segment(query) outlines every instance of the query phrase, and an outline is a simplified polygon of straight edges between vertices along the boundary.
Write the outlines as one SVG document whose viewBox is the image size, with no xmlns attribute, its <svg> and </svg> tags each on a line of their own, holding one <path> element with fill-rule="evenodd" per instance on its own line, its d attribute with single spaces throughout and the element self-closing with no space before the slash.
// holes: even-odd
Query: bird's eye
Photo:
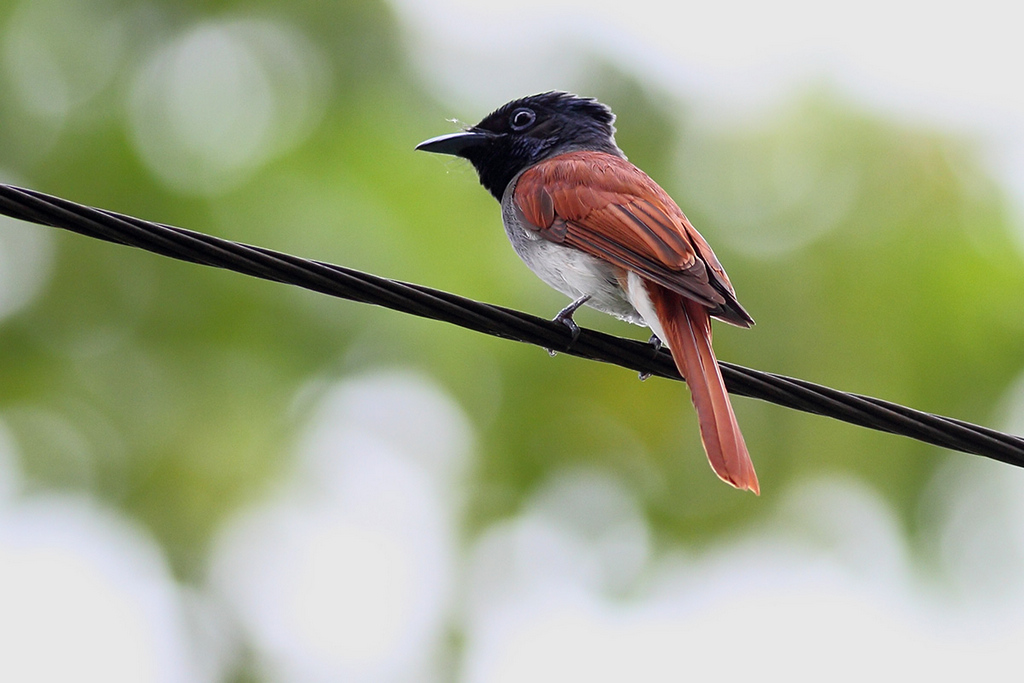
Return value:
<svg viewBox="0 0 1024 683">
<path fill-rule="evenodd" d="M 521 108 L 514 111 L 509 119 L 511 128 L 516 131 L 521 131 L 532 125 L 536 118 L 536 114 L 531 110 L 527 108 Z"/>
</svg>

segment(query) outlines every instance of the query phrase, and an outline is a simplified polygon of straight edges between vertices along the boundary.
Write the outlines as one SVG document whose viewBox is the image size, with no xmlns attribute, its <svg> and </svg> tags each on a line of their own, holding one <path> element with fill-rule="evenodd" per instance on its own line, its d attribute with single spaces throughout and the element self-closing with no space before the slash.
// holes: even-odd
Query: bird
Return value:
<svg viewBox="0 0 1024 683">
<path fill-rule="evenodd" d="M 595 99 L 561 91 L 551 91 L 511 100 L 483 118 L 478 124 L 419 143 L 417 150 L 457 156 L 469 161 L 478 173 L 480 183 L 499 201 L 505 231 L 516 253 L 542 281 L 573 300 L 554 318 L 569 326 L 574 341 L 580 332 L 572 316 L 583 304 L 623 320 L 651 328 L 654 347 L 667 346 L 678 369 L 687 382 L 697 415 L 703 446 L 715 474 L 731 486 L 759 494 L 758 480 L 712 348 L 711 317 L 742 327 L 750 327 L 754 320 L 738 302 L 733 286 L 711 248 L 664 189 L 628 160 L 616 143 L 613 111 Z"/>
</svg>

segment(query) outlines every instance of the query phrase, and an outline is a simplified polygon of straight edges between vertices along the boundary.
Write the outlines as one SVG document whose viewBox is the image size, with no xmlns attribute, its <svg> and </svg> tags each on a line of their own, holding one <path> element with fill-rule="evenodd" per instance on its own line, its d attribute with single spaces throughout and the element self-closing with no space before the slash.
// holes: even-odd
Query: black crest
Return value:
<svg viewBox="0 0 1024 683">
<path fill-rule="evenodd" d="M 610 108 L 595 99 L 560 91 L 550 91 L 511 101 L 503 105 L 487 116 L 473 128 L 499 133 L 508 133 L 513 132 L 510 122 L 511 115 L 519 109 L 528 109 L 536 112 L 538 127 L 545 122 L 558 118 L 570 119 L 584 126 L 588 124 L 593 128 L 595 133 L 610 137 L 614 135 L 614 115 Z"/>
</svg>

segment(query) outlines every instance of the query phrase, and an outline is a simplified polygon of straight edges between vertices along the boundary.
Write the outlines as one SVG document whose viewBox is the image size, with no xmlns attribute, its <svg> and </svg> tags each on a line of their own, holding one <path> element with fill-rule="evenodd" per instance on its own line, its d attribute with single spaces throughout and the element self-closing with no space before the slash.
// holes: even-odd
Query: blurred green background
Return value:
<svg viewBox="0 0 1024 683">
<path fill-rule="evenodd" d="M 761 479 L 762 497 L 739 494 L 717 481 L 705 461 L 685 386 L 563 356 L 446 326 L 5 219 L 0 224 L 3 297 L 0 324 L 0 416 L 15 439 L 28 491 L 85 492 L 137 521 L 159 541 L 177 578 L 188 585 L 200 581 L 214 534 L 232 512 L 261 499 L 286 472 L 318 386 L 374 368 L 409 367 L 435 379 L 467 413 L 477 436 L 459 523 L 464 539 L 514 513 L 549 475 L 578 465 L 608 472 L 636 496 L 659 544 L 700 548 L 768 514 L 792 483 L 824 474 L 857 477 L 890 501 L 908 537 L 924 542 L 934 530 L 919 506 L 932 473 L 950 455 L 930 446 L 741 398 L 734 404 Z M 549 317 L 566 303 L 522 266 L 505 240 L 497 206 L 466 163 L 412 152 L 427 137 L 456 130 L 451 118 L 473 123 L 498 104 L 446 100 L 411 67 L 406 38 L 390 7 L 380 2 L 40 2 L 0 4 L 0 165 L 4 180 L 100 207 L 422 284 Z M 574 82 L 545 84 L 597 97 L 618 113 L 618 144 L 665 187 L 713 246 L 757 325 L 749 331 L 716 325 L 718 358 L 993 426 L 1003 418 L 1004 396 L 1024 368 L 1024 263 L 1012 235 L 1006 201 L 969 140 L 872 115 L 827 87 L 817 87 L 760 119 L 713 126 L 691 115 L 690 104 L 597 55 Z M 584 310 L 580 324 L 639 339 L 647 333 Z"/>
</svg>

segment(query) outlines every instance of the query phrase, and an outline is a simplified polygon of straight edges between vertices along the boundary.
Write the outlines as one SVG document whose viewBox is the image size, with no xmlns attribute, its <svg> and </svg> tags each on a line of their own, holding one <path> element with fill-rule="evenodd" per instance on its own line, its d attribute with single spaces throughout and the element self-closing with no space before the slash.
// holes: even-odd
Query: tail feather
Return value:
<svg viewBox="0 0 1024 683">
<path fill-rule="evenodd" d="M 653 283 L 645 283 L 645 287 L 661 327 L 678 369 L 687 381 L 698 417 L 703 444 L 712 468 L 722 480 L 740 489 L 747 489 L 759 495 L 759 486 L 752 462 L 733 410 L 711 343 L 711 328 L 708 310 L 701 304 Z"/>
</svg>

